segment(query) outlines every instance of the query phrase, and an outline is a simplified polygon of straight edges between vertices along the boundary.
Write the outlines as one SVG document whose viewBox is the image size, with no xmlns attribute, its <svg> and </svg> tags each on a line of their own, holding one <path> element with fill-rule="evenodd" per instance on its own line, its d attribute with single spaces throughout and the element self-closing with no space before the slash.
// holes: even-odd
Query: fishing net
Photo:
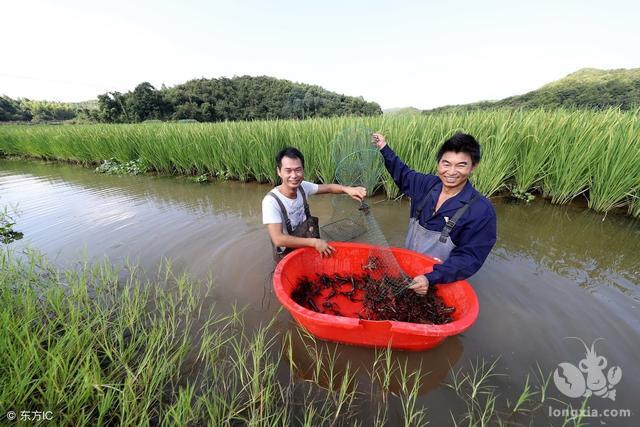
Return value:
<svg viewBox="0 0 640 427">
<path fill-rule="evenodd" d="M 379 182 L 384 170 L 378 151 L 370 142 L 372 133 L 369 129 L 362 127 L 344 129 L 331 143 L 334 164 L 336 165 L 335 177 L 337 182 L 343 185 L 365 187 L 368 194 L 372 194 Z M 357 202 L 345 195 L 333 196 L 332 203 L 332 215 L 328 223 L 321 228 L 329 239 L 333 241 L 368 241 L 369 236 L 364 236 L 368 231 L 367 222 L 364 214 L 369 211 L 369 206 L 365 203 L 361 203 L 358 207 Z"/>
<path fill-rule="evenodd" d="M 332 203 L 333 211 L 330 221 L 321 229 L 329 240 L 346 242 L 351 241 L 362 242 L 372 245 L 367 262 L 362 267 L 364 273 L 372 273 L 397 295 L 405 290 L 411 279 L 400 267 L 384 234 L 374 216 L 372 208 L 366 201 L 359 203 L 344 194 L 333 198 Z M 377 148 L 372 142 L 372 131 L 364 127 L 344 129 L 332 142 L 333 159 L 336 165 L 335 179 L 339 184 L 347 186 L 361 186 L 366 188 L 369 195 L 373 194 L 380 182 L 385 170 L 382 157 Z"/>
<path fill-rule="evenodd" d="M 375 205 L 356 201 L 345 195 L 332 197 L 333 210 L 329 221 L 321 227 L 322 237 L 335 242 L 360 242 L 368 245 L 339 249 L 334 255 L 319 262 L 317 254 L 303 253 L 296 267 L 290 269 L 288 274 L 283 273 L 282 278 L 292 290 L 291 297 L 301 306 L 320 313 L 372 320 L 394 320 L 417 323 L 441 324 L 450 322 L 453 308 L 445 306 L 430 286 L 426 297 L 419 296 L 408 288 L 413 280 L 401 266 L 375 218 Z M 361 186 L 366 188 L 369 195 L 374 193 L 385 170 L 382 157 L 377 148 L 372 142 L 372 130 L 365 128 L 350 128 L 342 131 L 332 142 L 333 159 L 336 166 L 335 178 L 338 183 L 347 186 Z"/>
</svg>

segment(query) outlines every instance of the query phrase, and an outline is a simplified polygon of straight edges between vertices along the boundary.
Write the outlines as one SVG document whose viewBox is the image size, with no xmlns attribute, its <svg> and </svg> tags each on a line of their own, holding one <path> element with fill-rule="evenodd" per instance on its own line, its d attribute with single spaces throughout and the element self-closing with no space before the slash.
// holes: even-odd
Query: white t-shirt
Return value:
<svg viewBox="0 0 640 427">
<path fill-rule="evenodd" d="M 303 200 L 301 192 L 297 190 L 297 198 L 294 200 L 283 195 L 277 187 L 270 191 L 275 194 L 282 202 L 286 210 L 291 223 L 292 229 L 294 229 L 306 219 Z M 263 224 L 283 223 L 281 211 L 277 201 L 271 196 L 267 194 L 262 201 L 262 206 Z M 302 181 L 301 185 L 305 192 L 307 199 L 318 191 L 318 185 L 307 181 Z M 288 234 L 285 224 L 283 224 L 283 233 Z"/>
</svg>

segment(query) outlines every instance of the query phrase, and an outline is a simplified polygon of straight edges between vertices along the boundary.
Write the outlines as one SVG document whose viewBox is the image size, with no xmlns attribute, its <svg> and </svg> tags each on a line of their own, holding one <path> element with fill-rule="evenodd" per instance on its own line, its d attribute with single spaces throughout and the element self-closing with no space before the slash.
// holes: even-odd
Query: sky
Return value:
<svg viewBox="0 0 640 427">
<path fill-rule="evenodd" d="M 70 102 L 86 101 L 108 91 L 127 92 L 145 80 L 159 88 L 162 84 L 173 86 L 191 79 L 266 75 L 298 82 L 319 85 L 328 90 L 380 103 L 383 109 L 412 106 L 422 109 L 494 99 L 525 93 L 584 67 L 607 69 L 640 67 L 640 1 L 459 1 L 312 1 L 176 1 L 6 0 L 0 9 L 0 94 L 13 97 Z"/>
</svg>

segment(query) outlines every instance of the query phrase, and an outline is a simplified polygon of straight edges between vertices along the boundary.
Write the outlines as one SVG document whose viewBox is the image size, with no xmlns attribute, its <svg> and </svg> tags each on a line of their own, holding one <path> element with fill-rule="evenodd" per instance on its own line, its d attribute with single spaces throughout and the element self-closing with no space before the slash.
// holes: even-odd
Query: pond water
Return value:
<svg viewBox="0 0 640 427">
<path fill-rule="evenodd" d="M 538 365 L 546 375 L 564 361 L 578 366 L 586 351 L 578 337 L 590 346 L 596 338 L 595 353 L 606 358 L 609 367 L 618 365 L 623 371 L 615 401 L 595 396 L 588 401 L 590 409 L 632 409 L 632 416 L 624 418 L 601 417 L 590 422 L 614 425 L 638 425 L 638 395 L 640 391 L 640 367 L 636 364 L 640 346 L 640 222 L 621 215 L 603 215 L 572 206 L 555 206 L 539 200 L 527 205 L 506 203 L 497 198 L 494 202 L 498 217 L 498 242 L 482 269 L 469 280 L 480 300 L 480 314 L 476 323 L 464 334 L 448 339 L 436 349 L 417 353 L 397 353 L 393 355 L 412 369 L 421 366 L 430 372 L 422 385 L 419 404 L 426 406 L 433 425 L 450 424 L 450 411 L 455 414 L 465 409 L 463 403 L 452 398 L 452 391 L 443 384 L 452 372 L 478 360 L 497 361 L 496 372 L 506 374 L 493 380 L 502 398 L 513 400 L 522 390 L 527 374 L 536 372 Z M 251 329 L 276 317 L 276 329 L 282 332 L 297 328 L 287 312 L 282 311 L 271 289 L 272 262 L 268 237 L 261 220 L 261 199 L 271 186 L 254 183 L 222 182 L 198 185 L 183 178 L 140 176 L 107 176 L 76 166 L 17 160 L 0 160 L 0 206 L 18 206 L 16 230 L 24 233 L 24 238 L 9 245 L 19 251 L 29 246 L 47 255 L 55 264 L 64 267 L 85 256 L 96 262 L 106 256 L 117 266 L 130 259 L 152 272 L 164 258 L 172 259 L 174 268 L 186 272 L 196 279 L 214 278 L 215 290 L 209 297 L 221 311 L 228 311 L 234 303 L 245 308 L 246 325 Z M 408 201 L 388 201 L 376 196 L 371 209 L 391 246 L 402 246 L 407 226 Z M 338 350 L 337 364 L 369 370 L 375 354 L 374 350 L 335 344 L 325 344 Z M 326 222 L 332 214 L 331 195 L 321 195 L 310 199 L 312 212 Z M 559 392 L 552 380 L 547 393 L 568 402 L 579 404 L 579 399 L 570 399 Z M 301 367 L 306 362 L 302 343 L 297 340 L 295 353 Z M 561 419 L 539 414 L 546 423 L 561 424 Z"/>
</svg>

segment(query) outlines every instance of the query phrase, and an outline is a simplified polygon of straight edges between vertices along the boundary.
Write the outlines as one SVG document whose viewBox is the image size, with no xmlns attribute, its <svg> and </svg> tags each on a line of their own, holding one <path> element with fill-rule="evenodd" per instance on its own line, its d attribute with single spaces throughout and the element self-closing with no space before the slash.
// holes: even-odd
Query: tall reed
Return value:
<svg viewBox="0 0 640 427">
<path fill-rule="evenodd" d="M 471 178 L 477 189 L 487 196 L 509 189 L 520 194 L 531 191 L 541 192 L 555 203 L 566 203 L 582 195 L 593 209 L 605 212 L 618 207 L 626 207 L 631 215 L 640 216 L 634 198 L 640 186 L 640 170 L 637 166 L 640 155 L 638 110 L 623 112 L 616 109 L 601 111 L 539 110 L 525 111 L 506 110 L 441 113 L 417 116 L 347 117 L 298 121 L 268 121 L 212 123 L 161 123 L 132 125 L 0 126 L 0 150 L 7 154 L 68 161 L 91 165 L 113 158 L 120 162 L 139 160 L 150 169 L 165 174 L 202 174 L 245 181 L 276 182 L 274 155 L 281 147 L 294 146 L 302 150 L 306 158 L 306 178 L 318 182 L 334 181 L 336 164 L 332 156 L 332 141 L 346 128 L 359 127 L 382 132 L 393 149 L 411 168 L 426 173 L 435 173 L 435 154 L 440 144 L 457 131 L 472 133 L 482 144 L 483 159 Z M 396 198 L 400 195 L 389 175 L 384 173 L 379 184 L 389 198 Z"/>
</svg>

